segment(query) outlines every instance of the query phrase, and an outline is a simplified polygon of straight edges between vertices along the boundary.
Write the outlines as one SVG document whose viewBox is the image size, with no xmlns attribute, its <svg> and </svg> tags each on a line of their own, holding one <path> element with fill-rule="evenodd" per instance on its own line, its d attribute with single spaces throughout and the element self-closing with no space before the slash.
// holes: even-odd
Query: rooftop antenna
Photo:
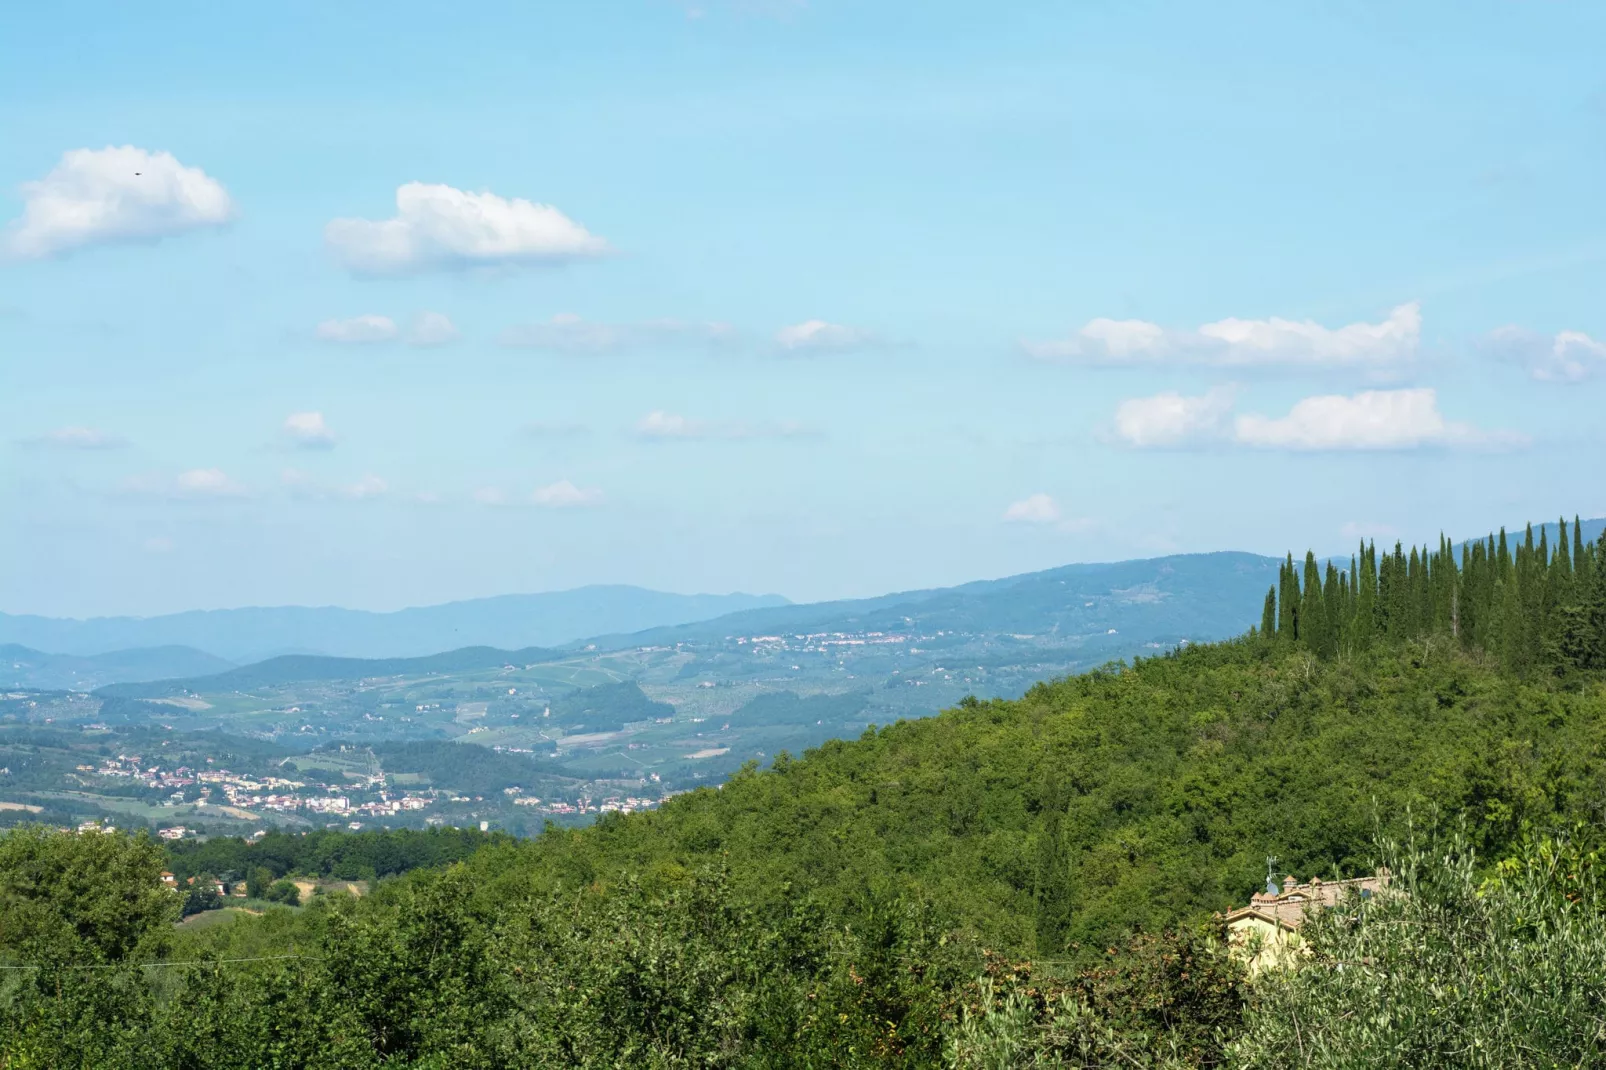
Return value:
<svg viewBox="0 0 1606 1070">
<path fill-rule="evenodd" d="M 1276 896 L 1280 894 L 1276 879 L 1276 868 L 1280 859 L 1274 855 L 1268 855 L 1266 859 L 1267 866 L 1266 895 Z"/>
</svg>

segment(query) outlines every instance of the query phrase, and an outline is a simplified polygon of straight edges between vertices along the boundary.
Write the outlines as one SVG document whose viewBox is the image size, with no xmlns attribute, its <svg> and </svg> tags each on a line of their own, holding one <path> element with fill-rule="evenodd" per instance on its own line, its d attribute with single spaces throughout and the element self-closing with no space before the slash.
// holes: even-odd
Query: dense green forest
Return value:
<svg viewBox="0 0 1606 1070">
<path fill-rule="evenodd" d="M 657 812 L 608 816 L 587 830 L 548 829 L 536 839 L 276 837 L 162 849 L 144 839 L 23 829 L 0 839 L 0 1066 L 276 1067 L 1548 1066 L 1606 1062 L 1598 1011 L 1606 996 L 1606 909 L 1596 884 L 1599 812 L 1606 786 L 1606 542 L 1529 537 L 1382 554 L 1364 546 L 1348 568 L 1287 561 L 1260 626 L 1243 637 L 1037 685 L 1016 701 L 967 701 L 935 718 L 891 724 L 674 799 Z M 1352 876 L 1388 863 L 1402 893 L 1337 911 L 1313 925 L 1302 965 L 1250 983 L 1222 948 L 1214 914 L 1248 901 L 1273 854 L 1297 875 Z M 171 926 L 179 906 L 155 881 L 164 865 L 191 873 L 270 865 L 281 873 L 378 876 L 371 896 L 334 895 L 205 928 Z"/>
</svg>

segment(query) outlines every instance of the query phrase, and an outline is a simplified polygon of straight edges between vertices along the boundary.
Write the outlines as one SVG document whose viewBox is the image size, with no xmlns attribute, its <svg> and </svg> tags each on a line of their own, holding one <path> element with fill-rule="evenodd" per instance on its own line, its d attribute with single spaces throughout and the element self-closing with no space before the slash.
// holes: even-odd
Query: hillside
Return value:
<svg viewBox="0 0 1606 1070">
<path fill-rule="evenodd" d="M 785 888 L 822 890 L 841 909 L 850 909 L 859 889 L 889 878 L 952 910 L 991 946 L 1015 955 L 1053 957 L 1075 944 L 1099 948 L 1131 931 L 1198 921 L 1242 902 L 1265 880 L 1267 855 L 1277 855 L 1288 872 L 1334 876 L 1370 871 L 1375 820 L 1397 830 L 1407 814 L 1468 814 L 1481 847 L 1506 848 L 1526 825 L 1583 818 L 1606 777 L 1606 686 L 1559 688 L 1549 681 L 1520 682 L 1448 645 L 1392 648 L 1331 663 L 1254 639 L 1143 660 L 1119 673 L 1093 673 L 1037 686 L 1020 700 L 967 704 L 930 719 L 898 723 L 706 789 L 672 800 L 663 810 L 530 846 L 525 864 L 550 873 L 627 873 L 660 866 L 723 863 L 743 887 L 760 898 Z"/>
<path fill-rule="evenodd" d="M 331 607 L 261 607 L 187 612 L 146 618 L 112 617 L 77 620 L 0 613 L 0 643 L 10 642 L 52 652 L 85 655 L 136 647 L 186 645 L 238 664 L 287 653 L 311 653 L 353 658 L 384 658 L 422 656 L 476 645 L 512 649 L 563 645 L 589 635 L 692 622 L 747 608 L 786 604 L 780 595 L 682 595 L 616 585 L 584 587 L 566 591 L 498 596 L 378 613 Z"/>
<path fill-rule="evenodd" d="M 16 832 L 0 839 L 0 952 L 39 966 L 0 1007 L 14 1053 L 43 1065 L 596 1067 L 1301 1066 L 1307 1035 L 1326 1036 L 1322 1066 L 1462 1067 L 1469 1036 L 1497 1054 L 1475 1066 L 1597 1065 L 1606 921 L 1593 816 L 1606 781 L 1606 544 L 1585 545 L 1575 529 L 1552 544 L 1544 536 L 1359 554 L 1354 572 L 1285 560 L 1250 633 L 1039 684 L 1017 700 L 966 700 L 934 717 L 896 722 L 668 800 L 661 808 L 523 840 L 383 833 L 364 839 L 226 841 L 173 849 L 172 866 L 248 868 L 258 888 L 294 873 L 396 874 L 361 898 L 327 893 L 304 907 L 169 933 L 178 902 L 156 887 L 160 849 L 129 837 Z M 1402 894 L 1379 894 L 1307 920 L 1312 956 L 1247 984 L 1241 965 L 1220 952 L 1212 914 L 1242 903 L 1266 878 L 1267 857 L 1298 876 L 1349 877 L 1387 863 Z M 584 715 L 652 713 L 646 695 L 619 681 L 568 696 Z M 827 700 L 777 694 L 742 704 L 753 714 L 792 719 Z M 458 761 L 436 768 L 428 743 L 392 753 L 428 778 L 461 776 Z M 158 954 L 219 964 L 150 979 L 136 965 Z M 557 772 L 533 756 L 519 773 Z M 70 1024 L 92 1005 L 95 1029 Z M 1386 961 L 1386 977 L 1350 966 Z"/>
<path fill-rule="evenodd" d="M 1062 643 L 1125 648 L 1133 639 L 1170 645 L 1183 638 L 1197 642 L 1227 637 L 1241 631 L 1277 565 L 1276 559 L 1238 552 L 1218 552 L 1095 564 L 1074 564 L 1049 570 L 943 588 L 894 593 L 874 598 L 750 609 L 701 622 L 591 639 L 599 648 L 714 641 L 727 637 L 782 633 L 949 632 L 961 635 L 1002 634 Z"/>
<path fill-rule="evenodd" d="M 113 682 L 136 682 L 217 674 L 233 668 L 232 662 L 190 647 L 172 646 L 119 650 L 90 655 L 50 654 L 15 644 L 0 645 L 0 686 L 11 688 L 87 691 Z"/>
<path fill-rule="evenodd" d="M 499 669 L 505 665 L 552 661 L 555 652 L 541 649 L 505 650 L 483 647 L 469 647 L 421 657 L 361 659 L 306 655 L 286 655 L 204 676 L 107 686 L 98 690 L 102 696 L 124 698 L 155 698 L 177 694 L 243 690 L 299 683 L 322 683 L 330 681 L 349 681 L 356 684 L 371 678 L 444 675 Z"/>
</svg>

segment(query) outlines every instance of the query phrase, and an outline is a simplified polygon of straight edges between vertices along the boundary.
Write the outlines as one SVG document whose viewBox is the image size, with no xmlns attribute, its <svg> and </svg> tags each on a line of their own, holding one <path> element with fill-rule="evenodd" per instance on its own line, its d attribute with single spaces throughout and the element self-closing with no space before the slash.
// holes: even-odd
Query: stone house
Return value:
<svg viewBox="0 0 1606 1070">
<path fill-rule="evenodd" d="M 1249 905 L 1231 911 L 1225 917 L 1230 951 L 1246 962 L 1251 978 L 1270 966 L 1284 965 L 1304 948 L 1298 930 L 1311 911 L 1335 907 L 1352 893 L 1365 898 L 1379 894 L 1389 887 L 1390 873 L 1381 867 L 1374 876 L 1324 882 L 1319 876 L 1301 884 L 1293 875 L 1286 876 L 1280 887 L 1274 878 L 1268 878 L 1266 890 L 1252 896 Z"/>
</svg>

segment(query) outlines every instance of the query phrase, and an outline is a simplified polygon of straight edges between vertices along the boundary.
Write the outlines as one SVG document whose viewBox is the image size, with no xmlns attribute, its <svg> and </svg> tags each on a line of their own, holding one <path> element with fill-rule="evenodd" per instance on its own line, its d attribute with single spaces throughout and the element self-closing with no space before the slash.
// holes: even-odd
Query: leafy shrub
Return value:
<svg viewBox="0 0 1606 1070">
<path fill-rule="evenodd" d="M 271 884 L 266 890 L 263 896 L 267 901 L 281 903 L 290 906 L 300 906 L 300 890 L 295 883 L 287 879 L 281 879 Z"/>
<path fill-rule="evenodd" d="M 1606 1058 L 1606 916 L 1593 860 L 1554 844 L 1533 844 L 1480 883 L 1476 856 L 1463 833 L 1442 837 L 1410 837 L 1402 844 L 1385 844 L 1383 852 L 1396 875 L 1390 893 L 1344 904 L 1309 920 L 1301 930 L 1311 954 L 1296 969 L 1268 972 L 1257 982 L 1244 1033 L 1232 1055 L 1245 1067 L 1384 1068 L 1507 1068 L 1600 1065 Z"/>
</svg>

